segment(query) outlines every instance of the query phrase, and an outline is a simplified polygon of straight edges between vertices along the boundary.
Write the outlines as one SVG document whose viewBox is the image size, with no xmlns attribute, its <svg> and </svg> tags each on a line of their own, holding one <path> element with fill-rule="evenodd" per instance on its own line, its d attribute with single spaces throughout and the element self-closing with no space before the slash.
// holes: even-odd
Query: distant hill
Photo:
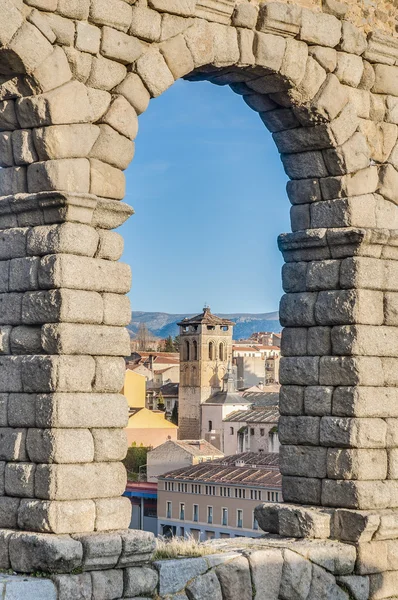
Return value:
<svg viewBox="0 0 398 600">
<path fill-rule="evenodd" d="M 190 317 L 195 315 L 179 314 L 172 314 L 157 312 L 143 312 L 137 311 L 132 313 L 132 320 L 128 328 L 134 335 L 138 330 L 140 323 L 145 323 L 151 333 L 160 338 L 166 338 L 170 335 L 173 337 L 179 334 L 179 329 L 176 323 L 186 317 Z M 236 323 L 234 330 L 234 339 L 244 339 L 250 337 L 251 334 L 258 331 L 266 331 L 281 332 L 281 327 L 279 321 L 279 316 L 278 312 L 272 312 L 270 313 L 256 314 L 244 313 L 220 314 L 219 316 L 229 319 Z"/>
</svg>

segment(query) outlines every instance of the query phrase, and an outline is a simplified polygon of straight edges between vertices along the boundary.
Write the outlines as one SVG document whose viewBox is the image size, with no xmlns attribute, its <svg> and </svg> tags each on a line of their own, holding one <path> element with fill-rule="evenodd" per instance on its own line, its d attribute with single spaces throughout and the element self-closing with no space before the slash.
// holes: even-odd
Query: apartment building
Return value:
<svg viewBox="0 0 398 600">
<path fill-rule="evenodd" d="M 182 536 L 192 535 L 200 541 L 216 538 L 243 537 L 257 537 L 262 534 L 254 517 L 254 509 L 260 502 L 282 502 L 279 454 L 246 453 L 176 470 L 159 477 L 158 484 L 158 535 Z"/>
</svg>

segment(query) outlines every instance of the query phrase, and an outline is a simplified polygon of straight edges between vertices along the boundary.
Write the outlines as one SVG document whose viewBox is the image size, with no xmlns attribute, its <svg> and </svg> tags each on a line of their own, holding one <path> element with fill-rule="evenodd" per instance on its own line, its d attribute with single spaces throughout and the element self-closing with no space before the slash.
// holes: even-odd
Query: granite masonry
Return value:
<svg viewBox="0 0 398 600">
<path fill-rule="evenodd" d="M 356 26 L 342 3 L 325 0 L 322 8 L 272 2 L 261 4 L 228 0 L 0 0 L 0 429 L 0 568 L 24 574 L 37 573 L 53 574 L 55 583 L 42 580 L 50 599 L 56 589 L 60 599 L 114 600 L 124 597 L 152 597 L 156 589 L 162 597 L 203 598 L 203 587 L 214 590 L 215 597 L 232 600 L 244 580 L 243 598 L 298 600 L 325 598 L 383 599 L 398 596 L 398 39 L 375 28 L 368 33 Z M 121 461 L 126 451 L 127 402 L 120 393 L 124 375 L 124 355 L 128 354 L 130 267 L 120 263 L 124 241 L 114 230 L 134 212 L 123 200 L 125 193 L 124 171 L 133 157 L 139 115 L 180 77 L 230 86 L 271 132 L 288 176 L 292 232 L 279 237 L 279 245 L 285 259 L 280 317 L 285 328 L 282 339 L 280 429 L 284 505 L 258 507 L 259 524 L 274 536 L 265 538 L 262 557 L 247 548 L 222 566 L 192 567 L 192 578 L 170 593 L 166 566 L 150 564 L 154 540 L 129 531 L 130 503 L 122 496 L 127 478 Z M 6 598 L 23 598 L 10 588 L 35 582 L 3 578 L 0 583 Z M 267 566 L 271 583 L 263 592 L 256 574 Z M 343 570 L 337 564 L 333 548 L 348 561 Z"/>
</svg>

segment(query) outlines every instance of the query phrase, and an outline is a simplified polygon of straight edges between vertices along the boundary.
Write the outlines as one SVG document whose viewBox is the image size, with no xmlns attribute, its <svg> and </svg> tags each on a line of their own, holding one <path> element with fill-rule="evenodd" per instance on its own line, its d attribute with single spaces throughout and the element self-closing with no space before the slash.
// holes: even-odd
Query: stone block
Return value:
<svg viewBox="0 0 398 600">
<path fill-rule="evenodd" d="M 339 286 L 340 261 L 336 260 L 325 260 L 323 261 L 314 261 L 306 264 L 308 265 L 305 278 L 307 289 L 313 291 L 337 290 Z"/>
<path fill-rule="evenodd" d="M 25 21 L 23 25 L 18 30 L 11 40 L 8 45 L 9 54 L 7 55 L 8 61 L 8 67 L 11 71 L 32 73 L 53 51 L 52 45 L 40 31 L 35 26 L 30 23 Z"/>
<path fill-rule="evenodd" d="M 35 129 L 33 132 L 34 143 L 40 160 L 44 161 L 56 159 L 77 158 L 85 158 L 90 152 L 100 133 L 99 127 L 89 124 L 77 124 L 73 125 L 61 125 Z"/>
<path fill-rule="evenodd" d="M 94 460 L 97 462 L 102 462 L 121 461 L 126 457 L 128 444 L 125 431 L 121 429 L 93 429 L 92 432 L 94 443 L 95 452 L 94 453 Z"/>
<path fill-rule="evenodd" d="M 72 79 L 72 74 L 65 51 L 59 47 L 55 47 L 51 55 L 46 58 L 34 71 L 33 76 L 40 88 L 42 92 L 46 92 L 58 87 L 68 82 Z"/>
<path fill-rule="evenodd" d="M 303 414 L 304 388 L 300 386 L 289 386 L 283 385 L 280 390 L 280 396 L 279 400 L 280 404 L 279 408 L 282 415 L 290 416 L 299 415 Z"/>
<path fill-rule="evenodd" d="M 332 397 L 334 388 L 323 386 L 309 386 L 304 389 L 304 411 L 306 415 L 313 416 L 323 416 L 330 415 L 332 410 Z"/>
<path fill-rule="evenodd" d="M 231 561 L 220 565 L 215 570 L 221 586 L 223 597 L 232 598 L 236 596 L 244 600 L 251 600 L 252 590 L 250 572 L 248 560 L 242 556 Z"/>
<path fill-rule="evenodd" d="M 22 25 L 24 21 L 23 16 L 21 12 L 15 5 L 11 0 L 7 0 L 4 4 L 4 14 L 6 17 L 2 22 L 0 30 L 0 42 L 2 46 L 6 46 L 10 41 L 14 35 Z"/>
<path fill-rule="evenodd" d="M 384 319 L 383 312 L 383 298 L 381 292 L 360 289 L 358 290 L 320 291 L 315 306 L 315 318 L 317 322 L 322 325 L 332 325 L 358 323 L 366 323 L 378 325 L 382 324 Z"/>
<path fill-rule="evenodd" d="M 289 502 L 301 504 L 310 504 L 317 505 L 321 504 L 321 492 L 322 480 L 313 478 L 294 477 L 284 476 L 282 483 L 282 493 L 285 502 Z"/>
<path fill-rule="evenodd" d="M 283 288 L 285 292 L 290 293 L 301 292 L 306 291 L 306 278 L 308 263 L 304 262 L 297 262 L 295 263 L 287 263 L 283 265 L 282 270 L 282 280 Z"/>
<path fill-rule="evenodd" d="M 329 174 L 326 168 L 322 152 L 318 151 L 311 151 L 309 152 L 305 152 L 293 154 L 283 154 L 281 157 L 286 174 L 292 179 L 302 179 L 327 177 Z"/>
<path fill-rule="evenodd" d="M 27 257 L 25 258 L 19 258 L 11 259 L 9 266 L 9 291 L 23 291 L 34 290 L 38 288 L 38 273 L 39 257 Z"/>
<path fill-rule="evenodd" d="M 41 287 L 45 289 L 62 288 L 78 289 L 92 291 L 118 293 L 122 294 L 126 293 L 130 290 L 131 280 L 131 271 L 128 265 L 105 260 L 68 255 L 50 255 L 42 259 L 39 271 L 39 283 Z"/>
<path fill-rule="evenodd" d="M 0 382 L 0 392 L 22 392 L 22 361 L 21 357 L 4 356 L 0 356 L 0 364 L 2 371 Z"/>
<path fill-rule="evenodd" d="M 59 393 L 52 395 L 39 395 L 36 402 L 36 426 L 40 428 L 112 428 L 125 428 L 128 420 L 128 405 L 124 396 L 117 394 L 80 394 Z"/>
<path fill-rule="evenodd" d="M 158 576 L 157 572 L 149 567 L 133 567 L 125 570 L 125 581 L 124 594 L 127 595 L 137 597 L 138 594 L 143 595 L 152 595 L 154 592 L 158 582 Z M 214 573 L 213 573 L 210 580 L 206 583 L 206 593 L 212 589 L 207 587 L 207 583 L 211 586 L 213 584 L 214 589 L 218 589 L 217 586 L 218 580 Z"/>
<path fill-rule="evenodd" d="M 89 356 L 43 356 L 38 355 L 23 357 L 21 368 L 21 374 L 24 392 L 34 393 L 69 392 L 90 392 L 94 375 L 95 366 L 95 362 L 93 358 Z M 10 390 L 13 391 L 23 391 L 21 390 Z"/>
<path fill-rule="evenodd" d="M 122 554 L 120 558 L 118 566 L 119 568 L 124 567 L 136 566 L 143 563 L 147 563 L 151 558 L 156 546 L 155 536 L 152 533 L 124 528 L 120 533 L 122 540 Z M 163 579 L 166 586 L 170 584 L 170 580 L 167 576 Z M 172 566 L 171 562 L 168 566 Z M 121 498 L 116 500 L 122 500 Z M 166 573 L 168 570 L 166 567 Z M 202 562 L 202 567 L 204 566 Z"/>
<path fill-rule="evenodd" d="M 194 61 L 195 67 L 196 67 L 212 63 L 214 60 L 214 42 L 213 31 L 207 21 L 200 19 L 196 19 L 192 27 L 191 27 L 184 32 L 185 39 Z"/>
<path fill-rule="evenodd" d="M 38 160 L 38 158 L 35 147 L 33 141 L 32 132 L 28 130 L 17 130 L 12 133 L 12 141 L 13 155 L 15 164 L 20 165 L 30 164 Z"/>
<path fill-rule="evenodd" d="M 13 328 L 10 337 L 10 347 L 12 354 L 18 355 L 27 354 L 39 354 L 42 352 L 41 335 L 41 331 L 39 327 L 34 327 L 18 326 Z"/>
<path fill-rule="evenodd" d="M 58 13 L 65 17 L 69 18 L 83 21 L 87 19 L 89 15 L 90 1 L 88 0 L 59 0 L 58 4 L 56 9 Z"/>
<path fill-rule="evenodd" d="M 343 51 L 343 52 L 360 55 L 365 51 L 367 47 L 367 43 L 366 36 L 361 30 L 356 27 L 349 21 L 342 21 L 342 37 L 340 43 L 340 47 Z"/>
<path fill-rule="evenodd" d="M 58 290 L 41 291 L 28 293 L 24 295 L 22 306 L 22 319 L 24 323 L 29 325 L 55 322 L 86 323 L 102 323 L 103 319 L 103 307 L 101 297 L 98 293 L 75 290 L 62 289 Z"/>
<path fill-rule="evenodd" d="M 398 197 L 396 189 L 397 184 L 398 180 L 398 172 L 391 164 L 387 164 L 382 166 L 380 170 L 380 176 L 379 174 L 380 181 L 378 189 L 378 192 L 387 199 L 397 204 L 398 202 Z"/>
<path fill-rule="evenodd" d="M 119 393 L 123 387 L 125 372 L 125 362 L 123 358 L 105 357 L 97 356 L 99 357 L 95 357 L 96 365 L 96 370 L 95 379 L 93 383 L 93 391 L 103 393 Z"/>
<path fill-rule="evenodd" d="M 210 23 L 209 27 L 213 34 L 214 62 L 215 66 L 221 66 L 234 64 L 238 62 L 240 58 L 240 52 L 238 42 L 237 32 L 235 28 L 217 23 Z"/>
<path fill-rule="evenodd" d="M 81 567 L 83 554 L 82 545 L 68 536 L 56 536 L 49 534 L 25 533 L 14 533 L 11 537 L 9 542 L 10 560 L 12 568 L 17 572 L 30 573 L 37 571 L 52 573 L 69 573 L 75 569 Z"/>
<path fill-rule="evenodd" d="M 335 72 L 335 74 L 341 83 L 354 87 L 358 87 L 363 75 L 363 62 L 361 57 L 347 52 L 337 52 L 337 66 Z"/>
<path fill-rule="evenodd" d="M 51 28 L 55 34 L 57 42 L 61 45 L 66 46 L 73 46 L 74 42 L 75 34 L 75 25 L 73 21 L 56 14 L 52 13 L 47 13 L 46 18 L 48 21 Z"/>
<path fill-rule="evenodd" d="M 327 506 L 340 508 L 361 509 L 376 509 L 393 508 L 397 506 L 397 486 L 395 481 L 369 481 L 335 480 L 325 479 L 322 483 L 322 505 Z"/>
<path fill-rule="evenodd" d="M 318 446 L 320 438 L 320 417 L 296 416 L 281 416 L 279 422 L 278 432 L 281 444 L 289 444 L 293 445 L 297 444 Z"/>
<path fill-rule="evenodd" d="M 1 169 L 0 174 L 0 194 L 4 196 L 27 192 L 28 191 L 27 182 L 27 175 L 25 167 L 12 167 L 10 168 L 5 168 Z"/>
<path fill-rule="evenodd" d="M 90 431 L 85 429 L 61 429 L 57 430 L 49 429 L 29 429 L 26 442 L 27 450 L 30 460 L 36 463 L 69 463 L 88 463 L 94 461 L 94 443 L 92 435 Z"/>
<path fill-rule="evenodd" d="M 307 350 L 307 354 L 315 356 L 324 355 L 328 355 L 332 354 L 331 331 L 330 327 L 313 327 L 308 330 Z"/>
<path fill-rule="evenodd" d="M 286 5 L 282 3 L 274 2 L 263 4 L 260 7 L 257 27 L 260 31 L 278 33 L 284 36 L 291 36 L 295 37 L 299 32 L 301 23 L 301 7 L 293 5 Z"/>
<path fill-rule="evenodd" d="M 327 47 L 319 46 L 309 46 L 308 49 L 309 54 L 324 68 L 327 73 L 331 73 L 335 70 L 337 63 L 337 54 L 336 50 Z"/>
<path fill-rule="evenodd" d="M 374 65 L 375 77 L 375 82 L 372 89 L 372 92 L 378 94 L 385 94 L 394 96 L 398 96 L 398 67 L 381 64 Z"/>
<path fill-rule="evenodd" d="M 17 119 L 15 103 L 13 100 L 7 100 L 0 102 L 0 131 L 12 131 L 19 128 L 18 119 Z"/>
<path fill-rule="evenodd" d="M 286 41 L 284 38 L 270 34 L 256 32 L 254 40 L 254 45 L 253 49 L 257 64 L 276 72 L 280 71 L 286 48 Z"/>
<path fill-rule="evenodd" d="M 17 521 L 18 513 L 18 509 L 20 502 L 20 498 L 13 498 L 5 496 L 0 497 L 0 527 L 7 529 L 16 529 L 18 526 Z"/>
<path fill-rule="evenodd" d="M 330 175 L 341 175 L 354 172 L 368 167 L 370 163 L 370 150 L 365 137 L 362 133 L 357 132 L 347 141 L 338 148 L 331 150 L 325 150 L 324 153 L 325 162 Z"/>
<path fill-rule="evenodd" d="M 383 372 L 385 368 L 380 359 L 373 357 L 334 357 L 321 357 L 319 365 L 319 381 L 321 385 L 348 386 L 360 384 L 366 386 L 383 386 L 385 379 L 385 373 Z"/>
<path fill-rule="evenodd" d="M 130 27 L 130 34 L 148 42 L 156 42 L 160 40 L 161 32 L 161 15 L 156 11 L 144 6 L 134 6 L 132 10 L 132 19 Z"/>
<path fill-rule="evenodd" d="M 35 163 L 29 166 L 27 172 L 29 192 L 39 192 L 45 190 L 63 190 L 78 193 L 88 193 L 90 186 L 90 163 L 86 158 L 74 159 L 49 160 L 45 162 Z"/>
<path fill-rule="evenodd" d="M 329 417 L 322 417 L 320 425 L 320 443 L 325 446 L 331 446 L 343 448 L 384 448 L 386 443 L 387 426 L 383 419 Z"/>
<path fill-rule="evenodd" d="M 70 68 L 75 79 L 83 83 L 86 83 L 88 79 L 91 72 L 92 66 L 92 56 L 88 53 L 81 52 L 73 48 L 69 48 L 65 47 L 65 53 L 67 57 Z"/>
<path fill-rule="evenodd" d="M 307 354 L 307 328 L 284 328 L 282 337 L 281 346 L 281 352 L 283 356 L 301 356 Z"/>
<path fill-rule="evenodd" d="M 282 576 L 283 560 L 281 550 L 274 548 L 266 548 L 254 552 L 250 554 L 249 559 L 253 585 L 259 598 L 264 598 L 264 600 L 272 600 L 278 596 Z M 266 564 L 272 565 L 272 569 L 263 569 Z"/>
<path fill-rule="evenodd" d="M 280 594 L 282 597 L 299 599 L 308 597 L 312 579 L 312 563 L 289 549 L 284 549 L 283 552 L 284 560 L 281 583 Z"/>
<path fill-rule="evenodd" d="M 8 425 L 11 427 L 18 427 L 22 428 L 29 427 L 35 427 L 36 421 L 35 408 L 36 398 L 36 394 L 8 394 Z M 2 425 L 4 426 L 7 424 L 2 419 Z"/>
<path fill-rule="evenodd" d="M 5 471 L 5 492 L 8 496 L 30 498 L 34 498 L 34 478 L 36 465 L 29 463 L 18 463 L 14 464 L 7 464 Z"/>
<path fill-rule="evenodd" d="M 91 573 L 92 583 L 93 597 L 105 600 L 113 600 L 122 596 L 123 592 L 123 571 L 119 570 L 107 570 L 105 571 L 95 571 Z"/>
<path fill-rule="evenodd" d="M 284 505 L 286 506 L 279 505 L 278 509 L 279 519 L 279 535 L 298 538 L 311 538 L 326 539 L 330 537 L 331 531 L 331 516 L 328 512 L 314 508 L 309 509 L 293 505 Z"/>
<path fill-rule="evenodd" d="M 280 468 L 282 475 L 286 475 L 302 477 L 309 477 L 326 478 L 326 465 L 327 449 L 323 448 L 307 446 L 282 445 L 280 449 Z"/>
<path fill-rule="evenodd" d="M 312 293 L 306 293 L 287 294 L 282 297 L 280 304 L 280 316 L 281 324 L 285 327 L 289 326 L 293 327 L 302 326 L 308 326 L 315 325 L 315 319 L 314 312 L 317 299 L 317 295 Z"/>
<path fill-rule="evenodd" d="M 95 254 L 95 258 L 99 258 L 108 260 L 117 261 L 121 258 L 124 250 L 124 241 L 123 237 L 119 234 L 113 231 L 99 230 L 99 243 Z"/>
<path fill-rule="evenodd" d="M 127 74 L 126 67 L 118 62 L 99 56 L 98 56 L 93 59 L 91 72 L 86 85 L 96 88 L 107 91 L 112 89 L 123 81 Z"/>
<path fill-rule="evenodd" d="M 100 128 L 100 134 L 89 155 L 90 157 L 109 164 L 118 169 L 125 170 L 134 157 L 135 147 L 133 143 L 123 135 L 120 134 L 107 124 L 103 124 L 99 126 Z"/>
<path fill-rule="evenodd" d="M 160 50 L 165 59 L 167 65 L 176 80 L 193 71 L 195 67 L 192 56 L 188 48 L 183 35 L 181 34 L 161 43 L 160 46 Z"/>
<path fill-rule="evenodd" d="M 83 573 L 78 575 L 54 575 L 52 579 L 58 591 L 59 600 L 66 600 L 70 599 L 81 600 L 91 600 L 92 596 L 92 590 L 91 575 L 88 573 Z"/>
<path fill-rule="evenodd" d="M 28 458 L 26 451 L 26 438 L 27 430 L 14 428 L 0 427 L 0 461 L 11 461 L 26 462 Z"/>
<path fill-rule="evenodd" d="M 78 21 L 76 24 L 76 49 L 82 52 L 85 52 L 96 55 L 99 52 L 101 40 L 101 29 L 95 26 L 90 24 L 83 21 Z"/>
<path fill-rule="evenodd" d="M 398 584 L 398 571 L 388 571 L 386 572 L 373 574 L 369 576 L 370 588 L 370 598 L 374 598 L 374 600 L 381 600 L 390 597 L 394 597 L 390 594 L 394 594 L 397 588 Z"/>
<path fill-rule="evenodd" d="M 14 159 L 12 145 L 12 136 L 11 132 L 4 132 L 0 134 L 0 166 L 4 168 L 5 167 L 10 167 L 14 166 Z"/>
<path fill-rule="evenodd" d="M 126 32 L 130 26 L 132 18 L 132 8 L 128 3 L 121 0 L 95 0 L 91 1 L 89 20 L 101 26 L 107 26 Z"/>
<path fill-rule="evenodd" d="M 131 503 L 129 499 L 125 497 L 119 497 L 121 498 L 99 499 L 95 499 L 96 514 L 95 527 L 95 531 L 123 530 L 127 530 L 131 521 Z M 128 560 L 120 559 L 128 564 Z"/>
<path fill-rule="evenodd" d="M 281 359 L 280 366 L 280 382 L 284 385 L 317 385 L 319 382 L 319 357 L 285 357 Z"/>
<path fill-rule="evenodd" d="M 248 3 L 236 5 L 232 18 L 232 22 L 235 27 L 246 27 L 244 28 L 254 29 L 256 25 L 258 17 L 258 8 L 254 5 Z"/>
<path fill-rule="evenodd" d="M 127 479 L 125 467 L 122 463 L 108 463 L 68 464 L 37 465 L 35 479 L 35 496 L 42 499 L 53 500 L 81 500 L 95 498 L 104 498 L 118 496 L 124 492 Z"/>
<path fill-rule="evenodd" d="M 115 92 L 125 97 L 133 107 L 137 115 L 142 114 L 148 108 L 150 97 L 150 95 L 147 89 L 138 75 L 134 73 L 129 73 L 119 86 L 115 90 Z"/>
<path fill-rule="evenodd" d="M 11 354 L 10 343 L 10 334 L 12 330 L 12 326 L 4 326 L 0 328 L 0 344 L 1 354 Z M 2 291 L 6 291 L 5 289 Z"/>
<path fill-rule="evenodd" d="M 90 187 L 90 193 L 103 197 L 118 200 L 122 199 L 125 194 L 125 185 L 126 187 L 125 177 L 122 171 L 96 159 L 90 159 L 90 176 L 91 180 Z"/>
<path fill-rule="evenodd" d="M 144 47 L 138 39 L 109 27 L 104 27 L 102 30 L 101 53 L 106 58 L 120 62 L 123 64 L 132 64 L 143 53 Z"/>
<path fill-rule="evenodd" d="M 342 176 L 325 178 L 320 180 L 320 184 L 323 200 L 330 200 L 336 198 L 343 198 L 349 196 L 359 196 L 365 194 L 370 194 L 376 192 L 379 184 L 378 179 L 378 169 L 373 166 L 354 173 Z"/>
<path fill-rule="evenodd" d="M 130 139 L 134 139 L 138 132 L 138 121 L 136 112 L 129 102 L 121 95 L 115 98 L 107 112 L 102 118 L 102 122 L 106 123 L 121 134 Z"/>
<path fill-rule="evenodd" d="M 119 356 L 125 356 L 129 355 L 130 349 L 130 339 L 127 330 L 121 327 L 114 327 L 102 325 L 88 325 L 69 323 L 64 323 L 60 324 L 47 324 L 42 326 L 42 342 L 45 352 L 52 354 L 69 354 Z"/>
<path fill-rule="evenodd" d="M 329 448 L 327 458 L 327 477 L 331 479 L 354 479 L 363 480 L 386 479 L 387 475 L 387 451 L 380 449 L 345 449 Z"/>
<path fill-rule="evenodd" d="M 119 559 L 122 549 L 122 544 L 121 537 L 116 534 L 102 534 L 95 533 L 83 535 L 76 534 L 72 537 L 83 544 L 83 553 L 84 557 L 83 566 L 83 571 L 96 571 L 100 570 L 111 569 L 115 567 Z"/>
<path fill-rule="evenodd" d="M 195 16 L 195 11 L 196 5 L 195 0 L 174 0 L 171 4 L 166 0 L 149 0 L 149 6 L 155 10 L 159 12 L 164 12 L 178 15 L 188 17 Z"/>
<path fill-rule="evenodd" d="M 301 39 L 312 44 L 316 44 L 321 46 L 334 47 L 340 42 L 342 24 L 335 16 L 322 13 L 317 13 L 308 9 L 303 9 L 302 16 L 300 34 L 300 39 Z"/>
</svg>

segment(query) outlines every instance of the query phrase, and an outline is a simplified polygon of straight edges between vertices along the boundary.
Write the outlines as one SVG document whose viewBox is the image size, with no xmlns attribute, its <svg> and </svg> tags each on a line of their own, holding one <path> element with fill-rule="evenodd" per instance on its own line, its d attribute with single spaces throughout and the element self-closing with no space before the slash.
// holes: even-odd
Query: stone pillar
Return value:
<svg viewBox="0 0 398 600">
<path fill-rule="evenodd" d="M 96 196 L 49 192 L 40 194 L 27 194 L 1 199 L 0 236 L 0 333 L 1 339 L 0 376 L 0 450 L 1 472 L 0 527 L 61 534 L 110 530 L 128 527 L 130 519 L 130 501 L 121 497 L 125 489 L 126 475 L 122 462 L 127 446 L 124 431 L 128 413 L 126 400 L 120 393 L 124 379 L 124 355 L 129 354 L 129 336 L 124 327 L 130 320 L 130 305 L 125 293 L 130 289 L 130 267 L 117 262 L 123 250 L 123 241 L 120 235 L 109 230 L 109 223 Z"/>
</svg>

